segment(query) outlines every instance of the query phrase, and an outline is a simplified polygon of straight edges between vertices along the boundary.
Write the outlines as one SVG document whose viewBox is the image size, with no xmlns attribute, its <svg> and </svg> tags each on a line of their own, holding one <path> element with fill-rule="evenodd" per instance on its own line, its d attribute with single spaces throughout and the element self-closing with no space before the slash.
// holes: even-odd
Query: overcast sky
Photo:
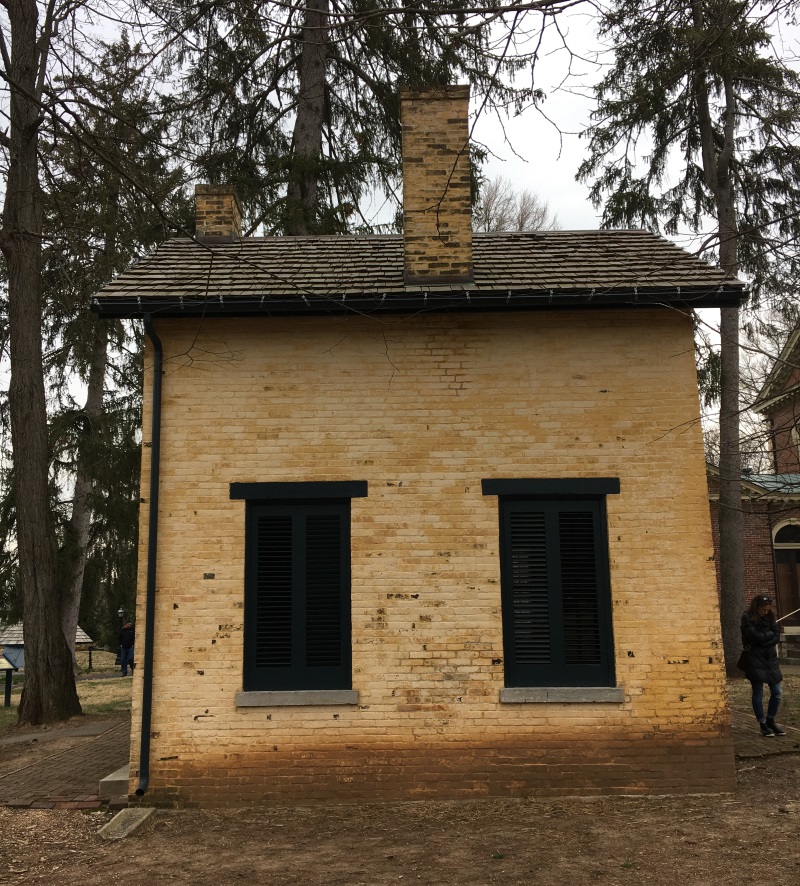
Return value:
<svg viewBox="0 0 800 886">
<path fill-rule="evenodd" d="M 593 22 L 584 14 L 572 14 L 568 21 L 563 18 L 561 27 L 571 54 L 563 47 L 563 41 L 551 26 L 535 68 L 534 87 L 544 90 L 546 97 L 539 110 L 531 107 L 518 116 L 504 120 L 502 125 L 490 113 L 473 119 L 473 139 L 486 145 L 494 155 L 486 164 L 485 171 L 489 177 L 506 176 L 520 190 L 530 190 L 546 201 L 557 214 L 560 225 L 565 230 L 593 229 L 599 227 L 599 215 L 588 200 L 588 186 L 575 182 L 575 174 L 586 153 L 586 142 L 577 136 L 589 123 L 593 103 L 589 95 L 591 85 L 599 79 L 600 69 L 593 60 L 598 48 Z M 527 85 L 529 77 L 522 73 L 518 77 L 518 83 Z"/>
<path fill-rule="evenodd" d="M 551 210 L 556 212 L 561 228 L 567 230 L 599 228 L 599 214 L 595 211 L 588 198 L 588 186 L 575 181 L 575 175 L 585 153 L 586 141 L 578 139 L 576 131 L 587 123 L 590 103 L 562 93 L 553 96 L 545 110 L 562 129 L 561 133 L 533 108 L 500 126 L 494 119 L 480 118 L 474 129 L 474 140 L 484 143 L 495 155 L 485 165 L 486 177 L 504 176 L 512 181 L 516 189 L 532 191 L 549 204 Z M 503 127 L 510 143 L 505 144 Z"/>
</svg>

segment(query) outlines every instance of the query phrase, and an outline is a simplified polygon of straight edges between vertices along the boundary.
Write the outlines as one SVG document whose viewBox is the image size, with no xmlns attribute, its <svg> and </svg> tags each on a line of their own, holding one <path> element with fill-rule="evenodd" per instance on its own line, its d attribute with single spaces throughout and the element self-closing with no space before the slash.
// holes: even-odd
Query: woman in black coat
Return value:
<svg viewBox="0 0 800 886">
<path fill-rule="evenodd" d="M 752 702 L 754 713 L 760 725 L 761 734 L 765 737 L 782 736 L 785 732 L 775 721 L 782 694 L 782 674 L 779 666 L 776 648 L 780 638 L 780 629 L 775 619 L 770 598 L 765 595 L 757 595 L 751 602 L 741 619 L 741 633 L 743 646 L 747 653 L 747 666 L 744 672 L 752 685 Z M 763 686 L 764 682 L 770 687 L 770 695 L 766 717 L 763 708 Z"/>
</svg>

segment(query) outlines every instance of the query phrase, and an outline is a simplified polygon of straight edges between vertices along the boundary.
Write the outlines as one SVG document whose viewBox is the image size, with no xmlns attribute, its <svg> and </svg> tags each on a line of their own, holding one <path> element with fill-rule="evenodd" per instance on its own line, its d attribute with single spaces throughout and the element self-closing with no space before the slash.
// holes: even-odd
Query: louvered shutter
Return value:
<svg viewBox="0 0 800 886">
<path fill-rule="evenodd" d="M 341 633 L 342 609 L 341 518 L 339 514 L 307 515 L 305 528 L 306 536 L 306 620 L 305 624 L 306 644 L 306 664 L 310 667 L 339 667 L 342 662 L 342 644 Z"/>
<path fill-rule="evenodd" d="M 293 690 L 351 688 L 350 649 L 349 502 L 250 504 L 248 508 L 247 576 L 245 618 L 245 689 Z"/>
<path fill-rule="evenodd" d="M 512 512 L 509 520 L 511 560 L 511 600 L 515 659 L 518 664 L 525 665 L 547 663 L 551 661 L 549 607 L 547 573 L 545 517 L 544 513 Z"/>
<path fill-rule="evenodd" d="M 501 560 L 506 686 L 574 686 L 613 685 L 613 667 L 604 501 L 566 501 L 503 499 L 501 503 Z"/>
<path fill-rule="evenodd" d="M 591 511 L 559 512 L 559 551 L 561 567 L 561 590 L 563 617 L 564 647 L 564 657 L 566 665 L 579 664 L 599 665 L 601 661 L 596 539 L 593 515 Z"/>
<path fill-rule="evenodd" d="M 292 667 L 292 605 L 293 601 L 292 568 L 292 516 L 282 516 L 263 516 L 257 519 L 257 565 L 255 593 L 255 633 L 256 663 L 259 668 L 280 667 Z"/>
</svg>

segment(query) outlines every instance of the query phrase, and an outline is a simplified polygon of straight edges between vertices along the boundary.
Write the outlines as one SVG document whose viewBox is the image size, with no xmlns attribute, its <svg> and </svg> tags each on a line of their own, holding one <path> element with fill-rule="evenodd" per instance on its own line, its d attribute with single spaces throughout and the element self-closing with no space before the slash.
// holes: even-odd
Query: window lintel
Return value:
<svg viewBox="0 0 800 886">
<path fill-rule="evenodd" d="M 248 500 L 253 501 L 266 500 L 319 499 L 323 498 L 340 499 L 366 497 L 368 493 L 368 481 L 300 481 L 298 482 L 266 482 L 230 483 L 230 498 L 234 500 Z"/>
<path fill-rule="evenodd" d="M 502 496 L 595 496 L 620 494 L 620 479 L 612 477 L 592 477 L 590 478 L 512 478 L 482 479 L 482 494 Z"/>
</svg>

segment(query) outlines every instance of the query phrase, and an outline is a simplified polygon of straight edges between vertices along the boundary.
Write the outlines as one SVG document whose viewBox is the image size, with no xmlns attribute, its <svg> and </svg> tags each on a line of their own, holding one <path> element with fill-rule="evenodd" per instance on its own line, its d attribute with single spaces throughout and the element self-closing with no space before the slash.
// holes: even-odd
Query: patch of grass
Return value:
<svg viewBox="0 0 800 886">
<path fill-rule="evenodd" d="M 114 701 L 92 704 L 82 704 L 83 712 L 85 714 L 108 715 L 129 712 L 131 708 L 130 698 Z"/>
<path fill-rule="evenodd" d="M 76 657 L 81 675 L 90 673 L 95 674 L 112 673 L 118 670 L 119 666 L 115 664 L 116 656 L 116 651 L 93 650 L 92 655 L 92 672 L 88 671 L 89 661 L 89 652 L 80 650 L 76 652 Z"/>
<path fill-rule="evenodd" d="M 112 679 L 84 680 L 78 682 L 78 693 L 84 713 L 96 713 L 129 711 L 131 706 L 132 684 L 132 677 L 124 678 L 120 677 Z"/>
<path fill-rule="evenodd" d="M 0 733 L 1 733 L 14 726 L 17 721 L 17 707 L 15 705 L 11 707 L 0 707 Z"/>
<path fill-rule="evenodd" d="M 78 694 L 84 714 L 109 715 L 131 711 L 132 678 L 114 678 L 86 679 L 76 682 Z M 19 705 L 24 679 L 23 675 L 15 675 L 11 696 L 11 708 L 0 707 L 0 732 L 6 731 L 16 725 Z"/>
</svg>

